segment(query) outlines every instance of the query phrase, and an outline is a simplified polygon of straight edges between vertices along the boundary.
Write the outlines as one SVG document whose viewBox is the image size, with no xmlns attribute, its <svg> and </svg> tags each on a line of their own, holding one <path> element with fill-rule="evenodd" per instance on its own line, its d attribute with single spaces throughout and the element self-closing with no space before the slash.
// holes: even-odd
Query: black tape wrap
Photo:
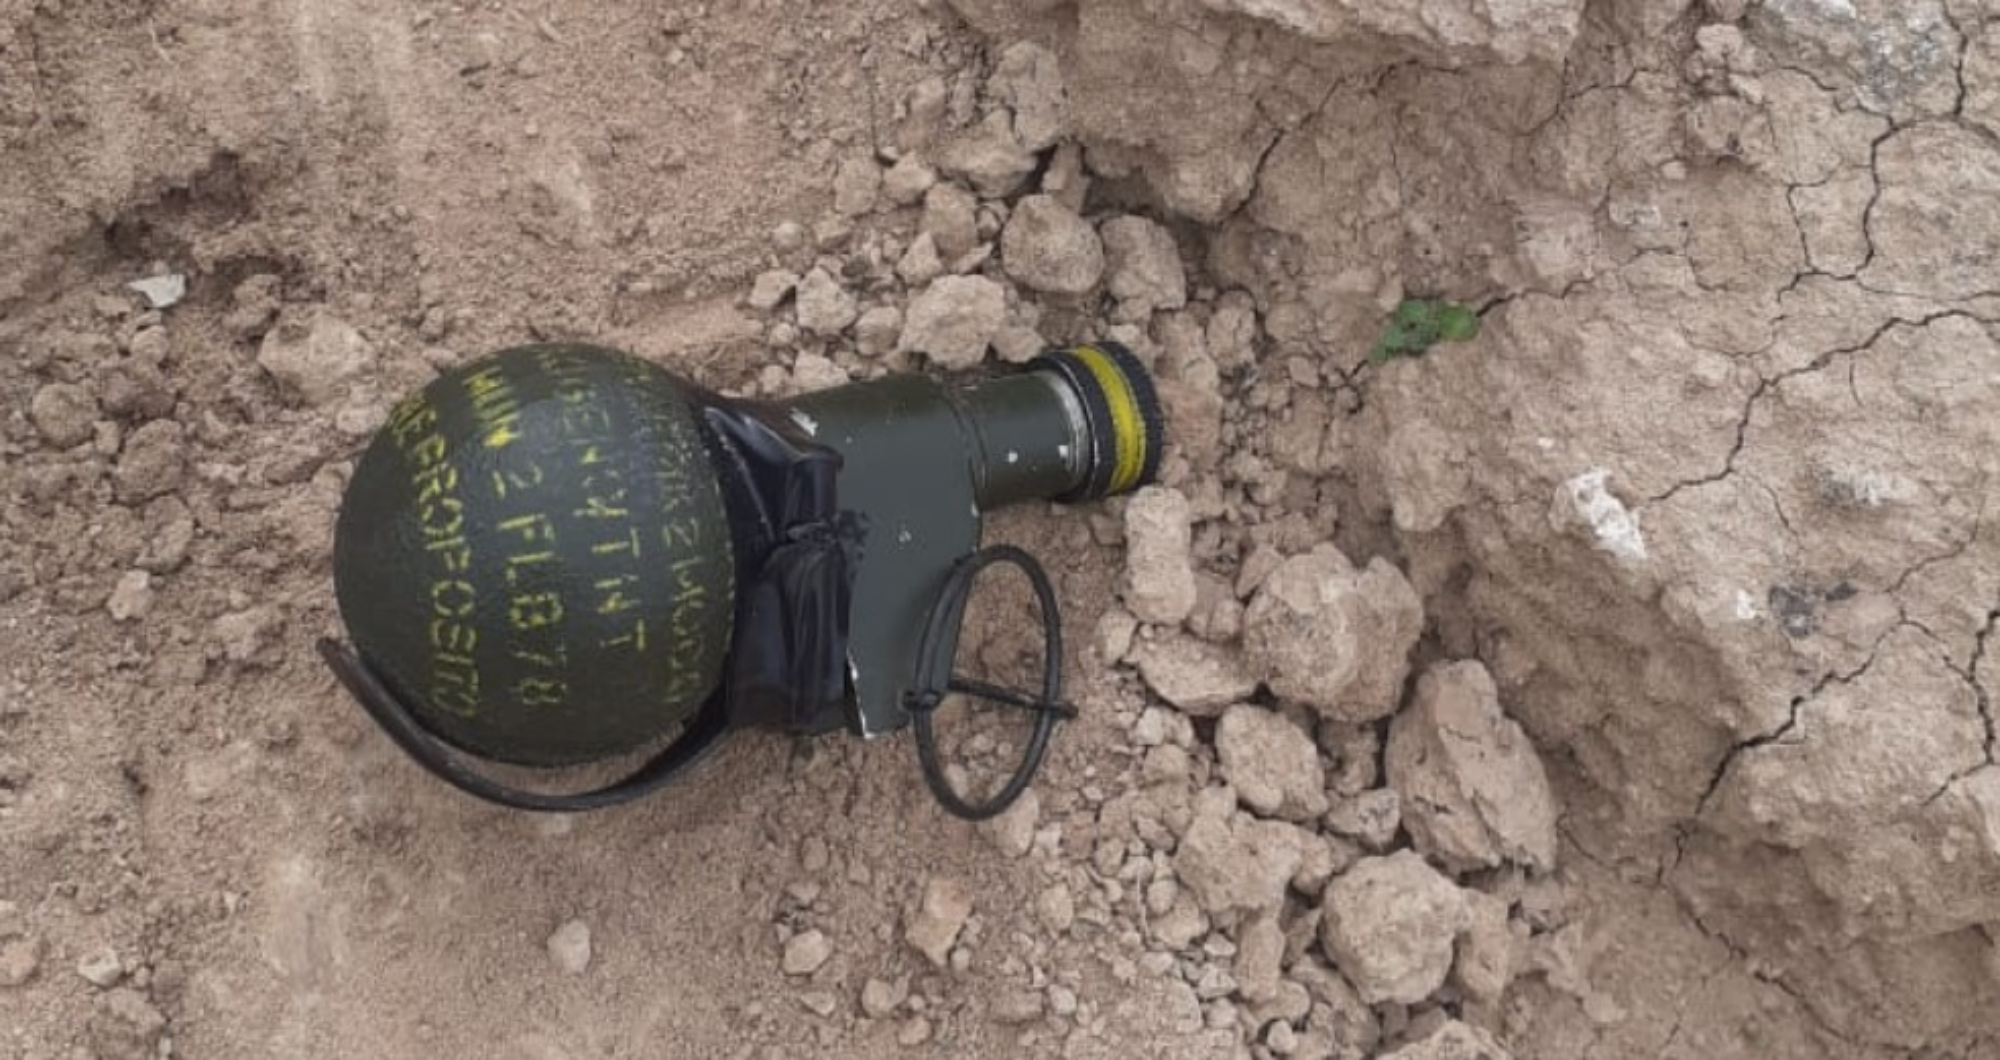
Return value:
<svg viewBox="0 0 2000 1060">
<path fill-rule="evenodd" d="M 1047 353 L 1030 364 L 1031 368 L 1052 371 L 1068 382 L 1082 405 L 1092 448 L 1088 472 L 1082 486 L 1056 499 L 1064 503 L 1082 503 L 1136 490 L 1156 480 L 1164 447 L 1165 419 L 1157 391 L 1145 366 L 1123 344 L 1102 342 Z"/>
</svg>

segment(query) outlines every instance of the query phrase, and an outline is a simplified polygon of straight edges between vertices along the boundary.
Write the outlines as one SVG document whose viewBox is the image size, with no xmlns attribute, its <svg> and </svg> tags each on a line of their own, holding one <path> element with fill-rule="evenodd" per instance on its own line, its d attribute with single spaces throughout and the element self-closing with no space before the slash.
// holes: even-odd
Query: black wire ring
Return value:
<svg viewBox="0 0 2000 1060">
<path fill-rule="evenodd" d="M 972 822 L 986 820 L 1006 811 L 1024 792 L 1038 770 L 1057 720 L 1076 716 L 1075 709 L 1061 700 L 1062 652 L 1060 615 L 1054 591 L 1045 571 L 1032 555 L 1013 546 L 997 545 L 975 552 L 955 564 L 930 612 L 919 644 L 915 687 L 905 694 L 904 706 L 911 719 L 920 768 L 930 792 L 949 813 Z M 1039 601 L 1045 636 L 1044 675 L 1039 699 L 1015 690 L 954 676 L 948 646 L 955 647 L 975 577 L 994 563 L 1009 563 L 1024 572 Z M 1036 712 L 1035 726 L 1021 759 L 1004 788 L 981 804 L 968 803 L 948 782 L 939 761 L 933 728 L 933 715 L 949 691 Z"/>
</svg>

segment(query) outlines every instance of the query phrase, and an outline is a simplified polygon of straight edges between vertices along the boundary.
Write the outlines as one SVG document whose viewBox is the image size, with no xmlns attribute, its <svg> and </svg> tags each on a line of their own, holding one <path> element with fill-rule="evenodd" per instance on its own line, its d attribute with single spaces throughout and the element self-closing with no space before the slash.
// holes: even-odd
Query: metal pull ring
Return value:
<svg viewBox="0 0 2000 1060">
<path fill-rule="evenodd" d="M 1004 812 L 1020 797 L 1038 771 L 1058 719 L 1075 718 L 1077 711 L 1061 699 L 1062 653 L 1060 613 L 1053 588 L 1044 569 L 1032 555 L 1014 546 L 998 545 L 975 552 L 955 564 L 929 613 L 919 646 L 914 687 L 903 695 L 904 708 L 910 714 L 920 768 L 929 790 L 946 811 L 968 821 L 983 821 Z M 1044 631 L 1044 673 L 1039 697 L 952 674 L 953 659 L 945 653 L 961 627 L 974 580 L 982 571 L 999 562 L 1017 567 L 1027 577 L 1039 603 Z M 949 692 L 962 694 L 1033 712 L 1036 716 L 1032 733 L 1016 768 L 1000 791 L 985 802 L 969 803 L 947 780 L 938 756 L 932 717 Z"/>
</svg>

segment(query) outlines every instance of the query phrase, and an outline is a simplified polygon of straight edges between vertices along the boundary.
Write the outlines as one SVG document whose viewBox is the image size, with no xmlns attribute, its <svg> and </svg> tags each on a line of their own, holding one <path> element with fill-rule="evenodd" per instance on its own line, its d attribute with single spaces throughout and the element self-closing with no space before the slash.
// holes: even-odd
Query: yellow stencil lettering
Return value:
<svg viewBox="0 0 2000 1060">
<path fill-rule="evenodd" d="M 419 510 L 419 520 L 427 537 L 434 540 L 454 537 L 459 534 L 463 523 L 463 504 L 455 497 L 443 497 L 432 503 L 423 504 Z"/>
<path fill-rule="evenodd" d="M 560 670 L 566 666 L 566 649 L 560 642 L 545 650 L 538 650 L 517 646 L 510 648 L 510 655 L 513 659 L 535 665 L 545 669 Z"/>
<path fill-rule="evenodd" d="M 515 685 L 516 696 L 523 705 L 534 707 L 555 707 L 563 705 L 567 698 L 566 683 L 558 679 L 539 677 L 525 677 L 518 680 Z"/>
<path fill-rule="evenodd" d="M 637 580 L 635 575 L 621 575 L 615 577 L 600 579 L 594 583 L 594 587 L 599 590 L 600 596 L 596 610 L 599 615 L 612 615 L 627 611 L 639 606 L 639 600 L 625 595 L 624 589 Z"/>
<path fill-rule="evenodd" d="M 417 443 L 412 451 L 412 456 L 420 469 L 430 468 L 443 461 L 447 453 L 446 443 L 440 435 L 433 433 L 425 437 L 421 442 Z"/>
<path fill-rule="evenodd" d="M 478 670 L 468 663 L 447 663 L 442 660 L 434 671 L 431 686 L 431 701 L 445 711 L 461 717 L 471 717 L 479 712 L 480 683 Z"/>
<path fill-rule="evenodd" d="M 598 555 L 609 555 L 619 553 L 629 553 L 632 558 L 637 559 L 641 556 L 638 531 L 635 526 L 628 531 L 628 536 L 624 539 L 602 542 L 593 545 L 591 551 Z"/>
<path fill-rule="evenodd" d="M 456 467 L 450 464 L 437 464 L 423 470 L 416 475 L 416 481 L 420 485 L 416 500 L 420 503 L 432 501 L 455 490 L 458 485 L 458 476 Z"/>
<path fill-rule="evenodd" d="M 546 515 L 535 513 L 502 520 L 498 525 L 499 530 L 518 534 L 524 542 L 534 544 L 552 544 L 554 540 L 553 525 Z"/>
<path fill-rule="evenodd" d="M 537 464 L 523 460 L 519 467 L 493 470 L 492 475 L 494 493 L 497 499 L 507 499 L 511 492 L 532 490 L 543 483 L 543 472 Z"/>
<path fill-rule="evenodd" d="M 635 652 L 644 652 L 646 648 L 646 623 L 642 616 L 634 620 L 631 630 L 625 634 L 604 639 L 600 646 L 606 648 L 626 648 Z"/>
<path fill-rule="evenodd" d="M 477 644 L 476 630 L 468 625 L 435 617 L 430 624 L 430 638 L 432 647 L 437 652 L 462 659 L 469 659 Z"/>
<path fill-rule="evenodd" d="M 405 399 L 397 405 L 390 415 L 390 429 L 395 443 L 399 449 L 407 450 L 412 437 L 435 426 L 437 418 L 436 410 L 426 402 L 420 392 Z"/>
<path fill-rule="evenodd" d="M 476 601 L 476 595 L 471 585 L 463 580 L 451 579 L 434 582 L 431 591 L 434 613 L 449 618 L 460 618 L 470 613 Z"/>
<path fill-rule="evenodd" d="M 563 607 L 559 594 L 549 592 L 516 595 L 509 600 L 509 622 L 515 630 L 526 630 L 539 628 L 560 622 L 563 617 Z"/>
<path fill-rule="evenodd" d="M 699 523 L 692 518 L 668 523 L 662 529 L 662 538 L 669 550 L 677 548 L 690 549 L 697 547 L 700 536 Z"/>
</svg>

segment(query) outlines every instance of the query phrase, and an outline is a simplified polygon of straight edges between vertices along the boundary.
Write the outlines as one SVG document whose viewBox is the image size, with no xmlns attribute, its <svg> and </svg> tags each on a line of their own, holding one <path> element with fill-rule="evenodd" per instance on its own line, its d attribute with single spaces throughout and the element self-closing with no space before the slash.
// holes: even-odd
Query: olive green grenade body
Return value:
<svg viewBox="0 0 2000 1060">
<path fill-rule="evenodd" d="M 888 376 L 765 405 L 725 399 L 633 355 L 594 346 L 557 344 L 510 348 L 451 370 L 399 405 L 359 460 L 340 512 L 333 555 L 337 599 L 354 648 L 324 641 L 320 650 L 362 704 L 427 769 L 482 798 L 544 810 L 609 805 L 663 782 L 736 727 L 880 735 L 917 720 L 920 746 L 928 748 L 927 717 L 943 692 L 971 577 L 997 557 L 979 544 L 984 511 L 1037 500 L 1086 501 L 1139 488 L 1157 473 L 1164 428 L 1148 374 L 1128 352 L 1109 344 L 1054 351 L 1021 371 L 953 384 L 918 375 Z M 496 762 L 549 768 L 605 760 L 653 748 L 655 758 L 624 781 L 577 797 L 526 793 L 477 776 L 437 745 Z M 1021 775 L 1031 773 L 1060 701 L 1060 628 L 1046 574 L 1018 549 L 1003 551 L 1036 585 L 1049 638 L 1048 683 L 1040 696 L 1014 699 L 1041 713 L 1038 739 Z"/>
<path fill-rule="evenodd" d="M 543 346 L 512 348 L 441 377 L 397 406 L 356 467 L 335 533 L 336 590 L 343 619 L 384 685 L 417 708 L 427 728 L 454 746 L 498 761 L 546 767 L 623 754 L 671 733 L 699 709 L 721 680 L 730 643 L 735 571 L 729 523 L 698 410 L 679 381 L 647 361 L 593 347 Z"/>
</svg>

